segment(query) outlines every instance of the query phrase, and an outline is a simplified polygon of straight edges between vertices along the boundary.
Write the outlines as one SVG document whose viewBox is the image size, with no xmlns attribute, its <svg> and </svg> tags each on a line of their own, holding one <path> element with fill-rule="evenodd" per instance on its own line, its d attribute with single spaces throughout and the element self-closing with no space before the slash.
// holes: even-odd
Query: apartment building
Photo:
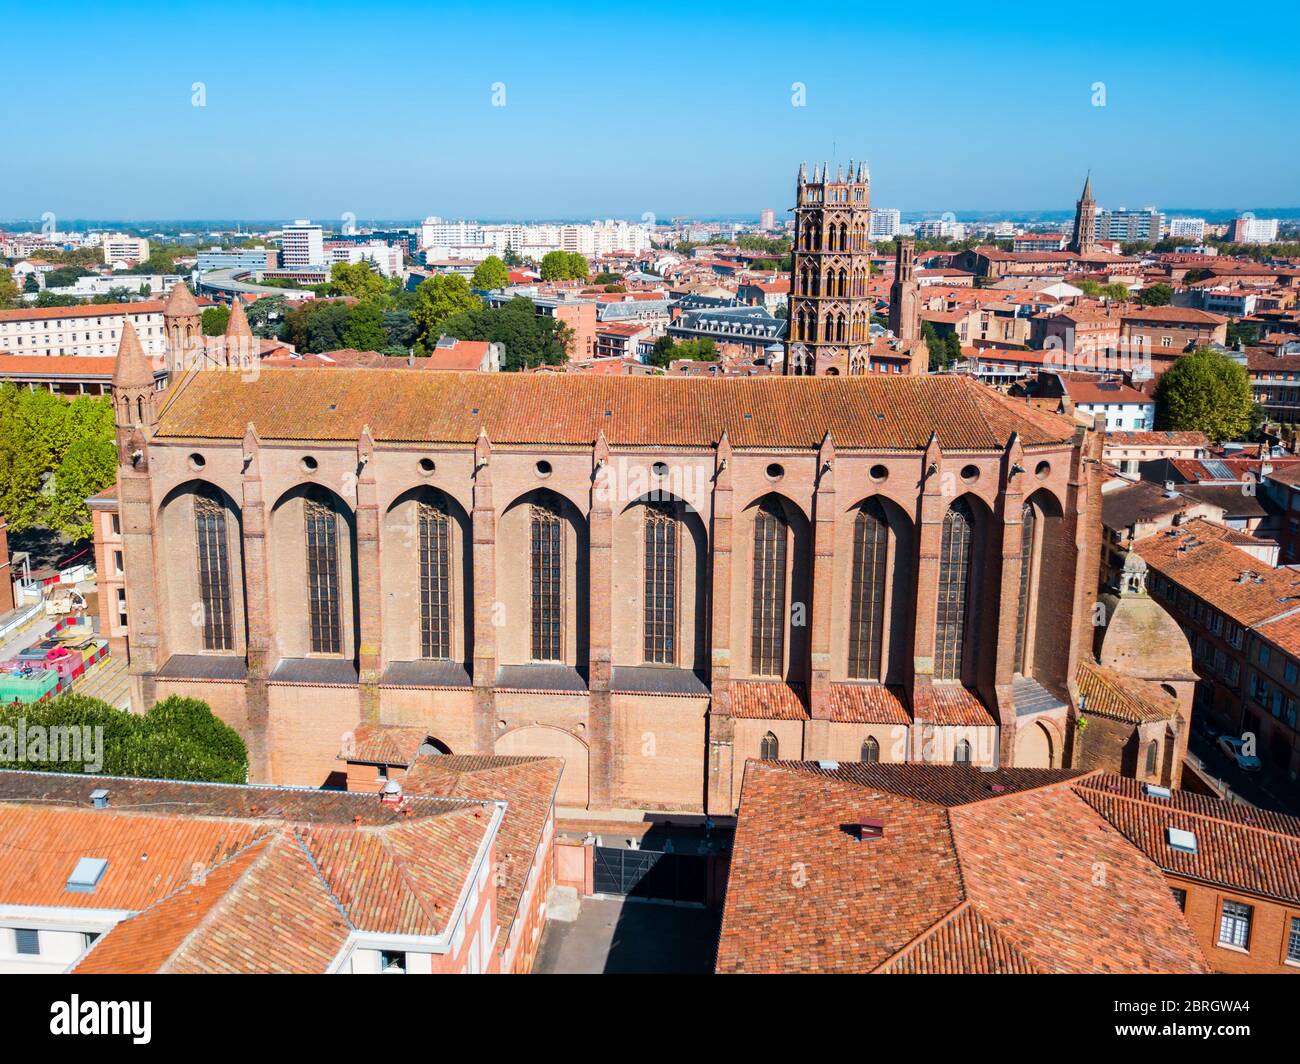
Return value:
<svg viewBox="0 0 1300 1064">
<path fill-rule="evenodd" d="M 161 300 L 128 303 L 0 310 L 0 351 L 16 355 L 115 357 L 121 341 L 123 322 L 130 321 L 147 356 L 161 356 L 165 349 L 163 312 L 165 303 Z"/>
<path fill-rule="evenodd" d="M 299 220 L 283 227 L 281 234 L 281 256 L 283 268 L 290 270 L 322 265 L 325 261 L 323 230 L 320 225 L 313 224 L 307 220 Z"/>
<path fill-rule="evenodd" d="M 105 234 L 101 241 L 104 263 L 111 266 L 116 263 L 123 262 L 133 265 L 143 261 L 149 257 L 149 240 L 122 234 Z"/>
</svg>

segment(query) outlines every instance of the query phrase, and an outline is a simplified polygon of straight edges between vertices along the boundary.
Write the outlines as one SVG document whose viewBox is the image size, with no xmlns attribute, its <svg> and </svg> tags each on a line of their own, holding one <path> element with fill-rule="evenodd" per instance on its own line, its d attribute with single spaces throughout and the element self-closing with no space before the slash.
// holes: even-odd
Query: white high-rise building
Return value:
<svg viewBox="0 0 1300 1064">
<path fill-rule="evenodd" d="M 872 208 L 870 214 L 870 222 L 869 237 L 871 241 L 892 239 L 899 234 L 900 224 L 900 211 L 896 209 L 880 208 Z"/>
<path fill-rule="evenodd" d="M 281 258 L 282 268 L 291 270 L 323 265 L 326 261 L 324 252 L 322 227 L 305 220 L 298 220 L 290 225 L 284 226 L 281 235 Z"/>
<path fill-rule="evenodd" d="M 1199 241 L 1204 239 L 1206 226 L 1205 219 L 1192 217 L 1175 217 L 1168 220 L 1168 236 L 1175 238 Z"/>
<path fill-rule="evenodd" d="M 1261 219 L 1247 214 L 1235 219 L 1231 231 L 1231 236 L 1234 241 L 1240 243 L 1256 243 L 1263 244 L 1277 242 L 1279 227 L 1279 219 Z"/>
</svg>

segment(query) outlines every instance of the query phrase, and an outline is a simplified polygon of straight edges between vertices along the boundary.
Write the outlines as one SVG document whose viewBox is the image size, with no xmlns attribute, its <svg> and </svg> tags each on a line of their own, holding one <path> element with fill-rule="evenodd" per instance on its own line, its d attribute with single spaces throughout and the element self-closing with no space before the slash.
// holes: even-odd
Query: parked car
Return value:
<svg viewBox="0 0 1300 1064">
<path fill-rule="evenodd" d="M 1224 735 L 1218 739 L 1218 748 L 1226 755 L 1242 770 L 1248 772 L 1256 772 L 1262 768 L 1262 763 L 1258 757 L 1244 753 L 1244 743 L 1240 738 Z"/>
</svg>

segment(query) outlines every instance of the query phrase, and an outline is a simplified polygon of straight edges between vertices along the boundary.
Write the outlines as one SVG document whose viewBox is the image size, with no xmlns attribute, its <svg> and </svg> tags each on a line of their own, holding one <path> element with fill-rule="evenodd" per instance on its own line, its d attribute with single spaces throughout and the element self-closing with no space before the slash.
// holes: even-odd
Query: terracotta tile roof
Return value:
<svg viewBox="0 0 1300 1064">
<path fill-rule="evenodd" d="M 989 774 L 965 767 L 924 765 L 850 766 L 831 772 L 797 763 L 750 761 L 746 769 L 717 959 L 718 972 L 1204 972 L 1208 968 L 1157 867 L 1092 810 L 1069 785 L 1080 776 L 1072 770 L 999 770 Z M 859 842 L 855 828 L 865 817 L 883 821 L 883 836 Z M 1108 868 L 1105 886 L 1096 884 L 1093 871 L 1100 860 Z"/>
<path fill-rule="evenodd" d="M 808 720 L 805 695 L 805 686 L 801 683 L 788 683 L 777 681 L 733 681 L 731 685 L 732 715 L 739 718 L 778 720 Z"/>
<path fill-rule="evenodd" d="M 1154 322 L 1164 324 L 1194 324 L 1214 326 L 1226 323 L 1227 319 L 1222 316 L 1194 308 L 1165 306 L 1157 307 L 1134 308 L 1124 312 L 1123 317 L 1126 322 Z"/>
<path fill-rule="evenodd" d="M 417 758 L 420 747 L 428 737 L 427 730 L 363 722 L 353 729 L 350 742 L 345 742 L 339 757 L 343 760 L 361 763 L 408 766 Z"/>
<path fill-rule="evenodd" d="M 1210 442 L 1203 433 L 1194 431 L 1115 431 L 1109 430 L 1105 433 L 1104 446 L 1129 446 L 1153 448 L 1168 447 L 1192 447 L 1209 448 Z"/>
<path fill-rule="evenodd" d="M 1242 626 L 1256 625 L 1300 606 L 1300 574 L 1290 569 L 1274 569 L 1227 540 L 1227 529 L 1202 519 L 1194 519 L 1133 543 L 1133 547 L 1149 567 L 1205 601 Z"/>
<path fill-rule="evenodd" d="M 1126 676 L 1081 657 L 1076 668 L 1076 683 L 1080 694 L 1086 698 L 1085 716 L 1099 716 L 1134 724 L 1172 720 L 1179 715 L 1179 704 L 1154 684 L 1137 678 Z"/>
<path fill-rule="evenodd" d="M 164 311 L 164 303 L 160 300 L 124 303 L 95 304 L 45 308 L 24 308 L 5 310 L 0 310 L 0 322 L 9 321 L 46 320 L 62 318 L 105 317 L 119 316 L 126 314 L 134 315 L 159 314 Z"/>
<path fill-rule="evenodd" d="M 976 692 L 960 684 L 944 683 L 934 683 L 921 688 L 917 692 L 916 718 L 936 725 L 961 727 L 976 726 L 992 726 L 996 723 Z"/>
<path fill-rule="evenodd" d="M 967 901 L 876 970 L 880 974 L 1043 974 L 1043 970 L 1024 954 L 1011 939 L 985 918 Z"/>
<path fill-rule="evenodd" d="M 832 683 L 829 690 L 828 706 L 831 720 L 843 723 L 899 724 L 904 725 L 910 724 L 911 716 L 907 708 L 905 687 L 891 685 L 858 683 Z"/>
<path fill-rule="evenodd" d="M 506 802 L 506 810 L 497 838 L 497 921 L 503 932 L 498 943 L 505 949 L 506 936 L 516 916 L 536 852 L 543 841 L 552 812 L 564 763 L 558 758 L 471 755 L 420 756 L 401 780 L 406 794 L 452 796 Z"/>
<path fill-rule="evenodd" d="M 446 932 L 500 799 L 406 795 L 400 805 L 385 804 L 374 795 L 287 788 L 186 783 L 0 771 L 0 903 L 131 910 L 136 913 L 103 936 L 86 959 L 87 970 L 140 971 L 323 971 L 352 929 L 384 934 L 434 935 Z M 103 857 L 109 862 L 92 893 L 68 892 L 65 880 L 81 857 Z M 90 792 L 98 786 L 109 790 L 108 809 L 88 808 Z"/>
<path fill-rule="evenodd" d="M 1294 904 L 1300 904 L 1300 818 L 1176 790 L 1169 800 L 1146 795 L 1138 781 L 1113 775 L 1102 775 L 1079 781 L 1075 791 L 1166 873 Z M 1167 830 L 1170 826 L 1193 832 L 1196 838 L 1196 854 L 1174 849 L 1168 844 Z"/>
<path fill-rule="evenodd" d="M 53 356 L 0 354 L 0 376 L 53 376 L 81 378 L 101 377 L 110 382 L 117 363 L 117 356 Z"/>
<path fill-rule="evenodd" d="M 710 446 L 726 431 L 734 447 L 816 447 L 829 429 L 838 448 L 924 449 L 932 430 L 946 449 L 1002 449 L 1013 431 L 1028 445 L 1066 441 L 1076 432 L 1072 420 L 1017 403 L 974 381 L 956 376 L 890 376 L 696 379 L 649 377 L 603 377 L 568 374 L 403 374 L 383 379 L 362 370 L 334 369 L 318 374 L 305 390 L 301 372 L 263 369 L 253 381 L 228 373 L 193 371 L 172 389 L 160 423 L 160 437 L 242 438 L 250 421 L 263 439 L 357 439 L 365 424 L 380 441 L 433 441 L 472 444 L 483 429 L 495 443 L 536 443 L 590 446 L 602 430 L 613 445 Z"/>
</svg>

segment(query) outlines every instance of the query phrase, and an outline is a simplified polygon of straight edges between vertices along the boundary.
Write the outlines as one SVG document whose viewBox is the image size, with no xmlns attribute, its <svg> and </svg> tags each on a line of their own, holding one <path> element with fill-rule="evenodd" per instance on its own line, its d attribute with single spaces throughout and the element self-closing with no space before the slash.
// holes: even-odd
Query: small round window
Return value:
<svg viewBox="0 0 1300 1064">
<path fill-rule="evenodd" d="M 1045 461 L 1040 461 L 1035 468 L 1035 474 L 1037 478 L 1044 479 L 1048 477 L 1051 471 L 1051 466 L 1049 462 Z"/>
<path fill-rule="evenodd" d="M 538 477 L 545 478 L 550 476 L 553 470 L 551 464 L 545 460 L 539 460 L 535 466 L 536 473 Z"/>
<path fill-rule="evenodd" d="M 784 470 L 783 466 L 777 463 L 770 463 L 766 469 L 766 475 L 769 480 L 775 481 L 781 479 L 784 475 Z"/>
<path fill-rule="evenodd" d="M 203 469 L 206 465 L 206 460 L 202 454 L 194 453 L 189 456 L 188 464 L 191 470 L 198 471 Z"/>
<path fill-rule="evenodd" d="M 882 464 L 876 464 L 871 467 L 869 471 L 869 475 L 872 480 L 878 482 L 886 480 L 889 474 L 888 468 Z"/>
<path fill-rule="evenodd" d="M 652 464 L 652 472 L 654 476 L 662 478 L 668 475 L 669 471 L 667 463 L 660 461 Z"/>
<path fill-rule="evenodd" d="M 435 462 L 431 459 L 426 457 L 419 460 L 418 465 L 419 471 L 421 475 L 428 476 L 434 473 L 436 468 Z"/>
<path fill-rule="evenodd" d="M 964 483 L 972 484 L 979 480 L 980 474 L 979 468 L 973 464 L 968 464 L 962 468 L 960 475 Z"/>
<path fill-rule="evenodd" d="M 318 469 L 318 462 L 313 456 L 304 456 L 301 461 L 301 467 L 304 472 L 313 473 Z"/>
</svg>

